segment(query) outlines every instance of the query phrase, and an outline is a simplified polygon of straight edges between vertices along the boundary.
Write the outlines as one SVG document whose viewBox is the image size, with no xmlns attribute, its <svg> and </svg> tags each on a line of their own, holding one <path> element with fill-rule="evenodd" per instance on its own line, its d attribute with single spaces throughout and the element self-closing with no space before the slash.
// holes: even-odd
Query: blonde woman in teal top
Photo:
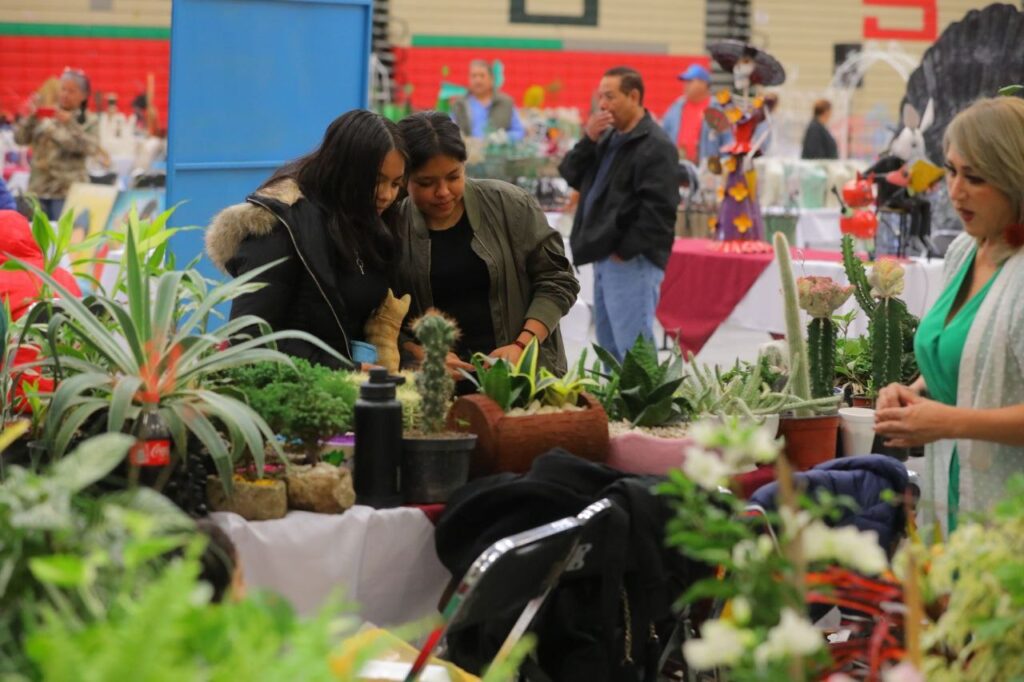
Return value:
<svg viewBox="0 0 1024 682">
<path fill-rule="evenodd" d="M 911 386 L 893 384 L 880 390 L 876 408 L 876 431 L 897 447 L 926 444 L 928 470 L 923 481 L 923 499 L 933 505 L 938 520 L 949 530 L 955 528 L 958 514 L 983 511 L 1002 496 L 1006 481 L 1013 473 L 1024 472 L 1024 250 L 1024 100 L 1007 97 L 980 100 L 954 118 L 945 132 L 944 145 L 949 196 L 964 225 L 964 232 L 950 245 L 945 262 L 945 289 L 921 322 L 915 340 L 915 354 L 923 375 Z"/>
</svg>

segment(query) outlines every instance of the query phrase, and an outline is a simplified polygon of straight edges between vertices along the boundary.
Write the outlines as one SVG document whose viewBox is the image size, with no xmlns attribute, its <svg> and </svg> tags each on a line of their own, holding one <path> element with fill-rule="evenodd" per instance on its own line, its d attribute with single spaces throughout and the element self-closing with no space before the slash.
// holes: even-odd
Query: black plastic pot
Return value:
<svg viewBox="0 0 1024 682">
<path fill-rule="evenodd" d="M 471 455 L 477 440 L 476 434 L 459 434 L 442 437 L 430 437 L 424 436 L 403 438 L 403 447 L 400 480 L 404 503 L 413 504 L 430 504 L 446 502 L 453 492 L 466 483 L 468 479 Z"/>
</svg>

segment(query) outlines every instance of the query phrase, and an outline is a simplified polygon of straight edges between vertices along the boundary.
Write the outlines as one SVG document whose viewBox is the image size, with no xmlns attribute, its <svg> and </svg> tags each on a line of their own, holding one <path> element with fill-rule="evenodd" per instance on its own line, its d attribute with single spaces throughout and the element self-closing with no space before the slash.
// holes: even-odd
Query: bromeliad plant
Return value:
<svg viewBox="0 0 1024 682">
<path fill-rule="evenodd" d="M 138 244 L 129 230 L 125 246 L 126 302 L 97 294 L 91 307 L 74 297 L 47 273 L 23 263 L 61 295 L 49 326 L 62 334 L 48 334 L 45 365 L 51 368 L 58 382 L 48 410 L 42 438 L 52 459 L 60 459 L 74 439 L 90 429 L 118 432 L 129 429 L 146 405 L 157 412 L 171 431 L 174 453 L 180 462 L 187 453 L 191 435 L 211 454 L 223 484 L 230 491 L 233 465 L 248 453 L 254 458 L 259 472 L 263 471 L 264 447 L 268 444 L 280 453 L 280 447 L 265 420 L 243 401 L 215 389 L 216 379 L 224 370 L 263 361 L 290 364 L 290 359 L 273 347 L 277 341 L 290 338 L 305 340 L 346 362 L 338 353 L 307 333 L 295 331 L 272 331 L 266 322 L 253 316 L 238 317 L 213 330 L 209 327 L 215 308 L 261 286 L 253 280 L 277 262 L 253 270 L 238 278 L 212 287 L 196 270 L 165 272 L 153 281 L 143 274 Z"/>
<path fill-rule="evenodd" d="M 810 315 L 811 319 L 807 328 L 810 380 L 813 398 L 830 397 L 833 393 L 836 359 L 836 343 L 838 330 L 833 318 L 834 312 L 849 299 L 853 292 L 854 287 L 839 285 L 828 277 L 809 276 L 798 278 L 796 282 L 800 307 Z"/>
</svg>

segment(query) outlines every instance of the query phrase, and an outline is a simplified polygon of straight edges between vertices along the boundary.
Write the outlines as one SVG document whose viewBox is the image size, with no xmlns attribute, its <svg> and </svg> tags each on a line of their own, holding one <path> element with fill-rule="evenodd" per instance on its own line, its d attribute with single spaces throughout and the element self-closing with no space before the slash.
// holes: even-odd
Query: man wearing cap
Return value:
<svg viewBox="0 0 1024 682">
<path fill-rule="evenodd" d="M 697 64 L 692 64 L 677 77 L 684 82 L 684 94 L 673 102 L 663 117 L 661 125 L 670 139 L 676 144 L 681 159 L 686 159 L 699 165 L 708 157 L 717 155 L 717 149 L 721 142 L 713 130 L 704 120 L 704 112 L 711 103 L 710 90 L 710 74 L 704 66 Z"/>
</svg>

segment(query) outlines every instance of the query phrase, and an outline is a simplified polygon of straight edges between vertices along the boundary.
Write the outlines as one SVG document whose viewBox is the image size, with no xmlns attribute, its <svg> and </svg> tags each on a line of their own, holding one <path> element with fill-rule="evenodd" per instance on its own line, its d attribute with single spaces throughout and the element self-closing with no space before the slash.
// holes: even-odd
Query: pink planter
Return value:
<svg viewBox="0 0 1024 682">
<path fill-rule="evenodd" d="M 658 475 L 665 475 L 669 470 L 680 468 L 683 461 L 685 448 L 693 442 L 686 438 L 662 438 L 640 432 L 630 432 L 610 438 L 608 456 L 605 463 L 609 466 L 627 473 Z"/>
</svg>

